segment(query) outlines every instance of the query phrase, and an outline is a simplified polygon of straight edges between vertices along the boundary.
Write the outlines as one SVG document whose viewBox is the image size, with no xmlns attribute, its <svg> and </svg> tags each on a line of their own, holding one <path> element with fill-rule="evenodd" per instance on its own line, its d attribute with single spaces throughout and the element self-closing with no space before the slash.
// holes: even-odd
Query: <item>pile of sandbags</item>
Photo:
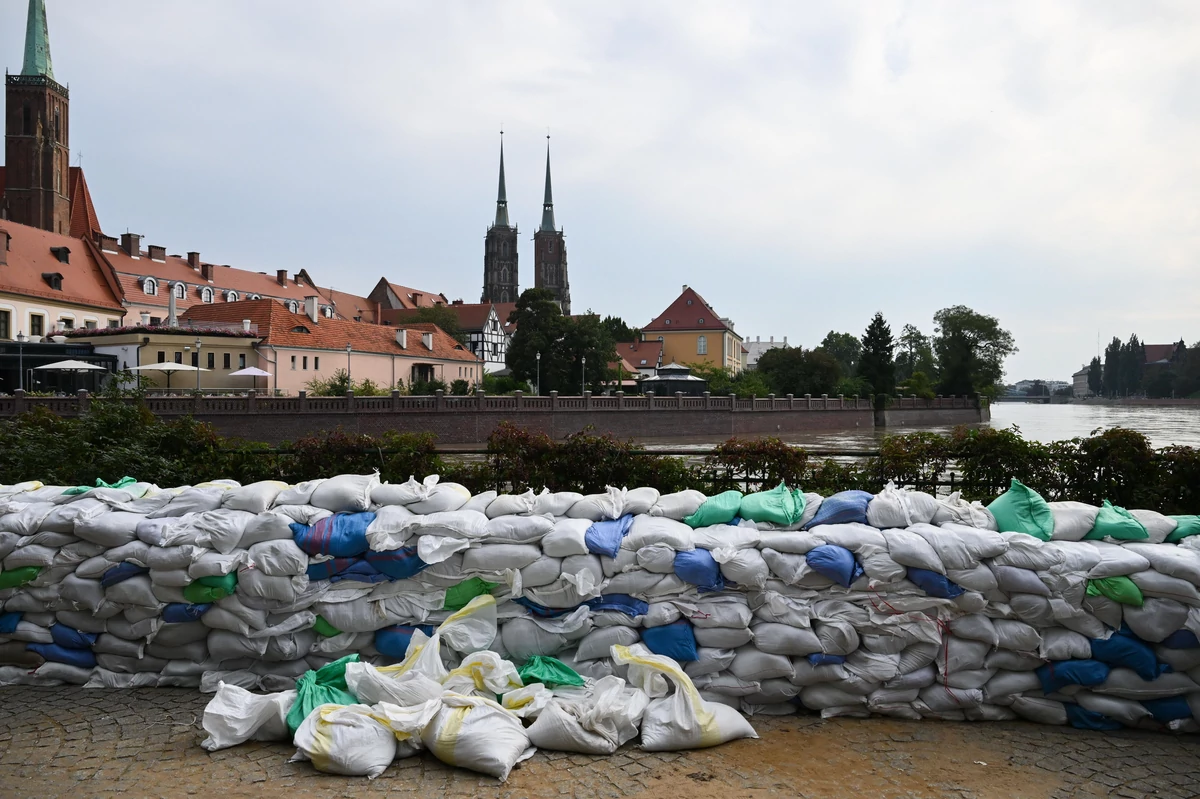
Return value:
<svg viewBox="0 0 1200 799">
<path fill-rule="evenodd" d="M 30 483 L 0 489 L 0 683 L 78 684 L 99 687 L 174 685 L 282 692 L 350 655 L 381 669 L 402 663 L 478 596 L 495 600 L 496 627 L 487 643 L 443 640 L 427 669 L 435 680 L 488 651 L 517 670 L 551 657 L 586 688 L 619 705 L 637 670 L 652 702 L 695 691 L 696 700 L 753 714 L 793 713 L 982 720 L 1019 718 L 1084 727 L 1132 726 L 1194 732 L 1200 709 L 1200 518 L 1045 500 L 1018 483 L 989 507 L 889 486 L 877 495 L 854 490 L 827 497 L 784 487 L 747 495 L 609 488 L 601 493 L 476 494 L 435 477 L 383 485 L 376 475 L 342 475 L 297 485 L 222 481 L 166 490 L 142 482 L 73 490 Z M 411 705 L 342 695 L 338 707 L 367 706 L 321 717 L 320 724 L 347 734 L 380 735 L 371 725 Z M 670 659 L 689 683 L 682 691 L 677 675 L 632 665 L 613 653 L 628 650 Z M 569 696 L 555 701 L 556 730 L 590 712 Z M 399 747 L 417 739 L 392 720 Z"/>
</svg>

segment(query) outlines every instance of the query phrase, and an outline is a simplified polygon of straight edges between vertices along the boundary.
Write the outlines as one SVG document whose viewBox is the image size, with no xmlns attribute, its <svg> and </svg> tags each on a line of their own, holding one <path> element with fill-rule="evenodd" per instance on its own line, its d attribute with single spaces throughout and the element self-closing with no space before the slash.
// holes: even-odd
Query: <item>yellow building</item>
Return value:
<svg viewBox="0 0 1200 799">
<path fill-rule="evenodd" d="M 735 332 L 732 320 L 720 317 L 706 301 L 693 289 L 685 285 L 681 294 L 667 309 L 642 330 L 642 341 L 647 342 L 661 342 L 662 366 L 673 362 L 681 364 L 701 363 L 724 367 L 736 374 L 745 368 L 745 351 L 742 338 Z"/>
</svg>

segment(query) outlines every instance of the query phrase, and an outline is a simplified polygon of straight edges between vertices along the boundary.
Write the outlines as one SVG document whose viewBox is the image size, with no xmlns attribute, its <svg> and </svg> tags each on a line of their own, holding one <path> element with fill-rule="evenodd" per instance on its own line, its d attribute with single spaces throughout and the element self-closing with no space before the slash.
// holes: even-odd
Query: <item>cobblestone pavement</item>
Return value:
<svg viewBox="0 0 1200 799">
<path fill-rule="evenodd" d="M 307 763 L 288 764 L 290 745 L 253 743 L 209 755 L 201 747 L 200 719 L 208 697 L 183 688 L 113 691 L 60 688 L 0 687 L 0 796 L 47 798 L 121 795 L 133 797 L 222 796 L 337 797 L 384 794 L 402 797 L 658 797 L 701 799 L 774 796 L 891 798 L 910 797 L 1081 799 L 1088 797 L 1194 797 L 1200 794 L 1200 738 L 1138 732 L 1098 733 L 1020 723 L 957 723 L 843 719 L 823 721 L 813 716 L 752 719 L 762 739 L 736 742 L 710 750 L 673 754 L 650 754 L 629 746 L 608 759 L 543 751 L 514 771 L 506 783 L 443 765 L 427 754 L 395 763 L 377 780 L 320 775 Z"/>
</svg>

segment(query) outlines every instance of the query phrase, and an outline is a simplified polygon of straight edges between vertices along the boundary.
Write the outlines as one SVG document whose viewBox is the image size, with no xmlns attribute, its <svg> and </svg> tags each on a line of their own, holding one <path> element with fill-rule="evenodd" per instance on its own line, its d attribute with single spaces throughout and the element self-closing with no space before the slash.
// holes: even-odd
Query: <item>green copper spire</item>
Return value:
<svg viewBox="0 0 1200 799">
<path fill-rule="evenodd" d="M 550 232 L 555 231 L 555 221 L 553 208 L 549 143 L 549 136 L 547 136 L 547 153 L 545 187 L 543 207 L 543 213 L 540 230 Z"/>
<path fill-rule="evenodd" d="M 28 76 L 43 76 L 54 79 L 50 52 L 48 28 L 44 0 L 30 0 L 28 14 L 23 68 L 21 74 Z"/>
<path fill-rule="evenodd" d="M 506 196 L 504 165 L 503 140 L 501 138 L 499 181 L 495 226 L 508 227 L 509 223 Z"/>
</svg>

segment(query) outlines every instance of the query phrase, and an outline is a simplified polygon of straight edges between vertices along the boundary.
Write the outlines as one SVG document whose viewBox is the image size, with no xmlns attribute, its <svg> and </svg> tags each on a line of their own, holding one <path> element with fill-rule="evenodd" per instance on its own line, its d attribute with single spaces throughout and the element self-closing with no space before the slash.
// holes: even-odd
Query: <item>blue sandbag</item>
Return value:
<svg viewBox="0 0 1200 799">
<path fill-rule="evenodd" d="M 128 562 L 124 562 L 117 564 L 105 571 L 100 580 L 102 587 L 108 587 L 120 583 L 133 577 L 149 573 L 150 569 Z"/>
<path fill-rule="evenodd" d="M 669 657 L 680 663 L 698 660 L 697 648 L 692 625 L 686 620 L 680 620 L 670 624 L 642 630 L 642 641 L 653 654 Z"/>
<path fill-rule="evenodd" d="M 523 597 L 515 597 L 511 601 L 522 606 L 527 608 L 531 614 L 540 618 L 557 618 L 568 614 L 574 611 L 578 606 L 567 608 L 553 608 L 545 606 Z"/>
<path fill-rule="evenodd" d="M 1192 718 L 1192 712 L 1186 697 L 1182 696 L 1144 700 L 1140 703 L 1149 710 L 1157 721 L 1165 724 L 1171 721 Z"/>
<path fill-rule="evenodd" d="M 867 506 L 875 496 L 868 492 L 857 490 L 850 490 L 837 493 L 823 500 L 815 516 L 804 528 L 808 529 L 824 524 L 867 523 Z"/>
<path fill-rule="evenodd" d="M 590 526 L 585 535 L 585 543 L 590 553 L 609 557 L 616 558 L 619 552 L 622 540 L 629 532 L 633 519 L 632 515 L 625 515 L 616 520 L 595 522 Z"/>
<path fill-rule="evenodd" d="M 719 569 L 719 565 L 708 550 L 698 548 L 690 551 L 681 551 L 676 554 L 673 567 L 675 575 L 684 581 L 697 586 L 700 591 L 722 591 L 726 587 Z"/>
<path fill-rule="evenodd" d="M 907 578 L 923 590 L 929 596 L 946 599 L 953 599 L 965 593 L 964 589 L 943 575 L 930 570 L 907 567 Z"/>
<path fill-rule="evenodd" d="M 46 660 L 70 665 L 85 669 L 95 668 L 97 664 L 96 657 L 90 649 L 77 649 L 63 647 L 57 644 L 46 644 L 28 643 L 25 648 L 40 655 Z"/>
<path fill-rule="evenodd" d="M 827 544 L 816 547 L 808 552 L 805 556 L 809 566 L 819 574 L 848 589 L 852 583 L 865 572 L 851 551 L 841 546 Z"/>
<path fill-rule="evenodd" d="M 1184 629 L 1180 629 L 1171 634 L 1160 643 L 1163 647 L 1174 649 L 1185 649 L 1200 648 L 1200 639 L 1190 630 Z"/>
<path fill-rule="evenodd" d="M 200 620 L 204 613 L 212 607 L 212 603 L 202 604 L 170 603 L 164 608 L 162 616 L 165 623 L 188 623 Z"/>
<path fill-rule="evenodd" d="M 60 623 L 56 623 L 50 627 L 53 642 L 59 646 L 70 649 L 91 649 L 97 641 L 98 634 L 79 631 Z"/>
<path fill-rule="evenodd" d="M 380 573 L 373 565 L 362 559 L 356 559 L 350 567 L 341 570 L 329 578 L 334 583 L 345 581 L 368 583 L 378 583 L 390 580 L 388 575 Z"/>
<path fill-rule="evenodd" d="M 649 603 L 625 594 L 606 594 L 599 597 L 592 599 L 585 603 L 593 612 L 608 611 L 618 611 L 626 614 L 633 618 L 646 615 L 649 610 Z"/>
<path fill-rule="evenodd" d="M 374 635 L 374 646 L 384 656 L 395 659 L 403 659 L 406 655 L 413 633 L 418 630 L 431 637 L 436 629 L 430 625 L 395 625 L 377 630 Z"/>
<path fill-rule="evenodd" d="M 22 617 L 22 612 L 7 612 L 0 615 L 0 635 L 5 635 L 13 633 Z"/>
<path fill-rule="evenodd" d="M 365 556 L 366 562 L 372 565 L 378 572 L 386 575 L 392 579 L 409 579 L 430 566 L 419 558 L 417 548 L 413 546 L 390 551 L 368 551 Z"/>
<path fill-rule="evenodd" d="M 1136 638 L 1126 626 L 1106 640 L 1096 639 L 1090 640 L 1092 659 L 1114 666 L 1121 666 L 1135 671 L 1143 680 L 1152 681 L 1162 674 L 1171 670 L 1167 664 L 1158 661 L 1153 651 L 1148 645 Z"/>
<path fill-rule="evenodd" d="M 805 657 L 811 666 L 816 667 L 828 665 L 841 665 L 845 663 L 846 659 L 844 656 L 819 653 L 811 653 Z"/>
<path fill-rule="evenodd" d="M 369 512 L 360 513 L 338 513 L 320 520 L 310 526 L 293 523 L 290 526 L 295 544 L 309 555 L 330 555 L 336 558 L 354 557 L 366 553 L 369 549 L 366 533 L 368 527 L 375 520 L 376 514 Z"/>
<path fill-rule="evenodd" d="M 1108 665 L 1099 661 L 1090 659 L 1086 660 L 1071 660 L 1052 662 L 1035 670 L 1046 694 L 1054 693 L 1063 688 L 1070 685 L 1092 686 L 1101 684 L 1107 679 L 1111 669 Z"/>
<path fill-rule="evenodd" d="M 1109 731 L 1122 729 L 1122 725 L 1118 722 L 1112 720 L 1100 713 L 1086 709 L 1076 703 L 1064 703 L 1065 708 L 1070 725 L 1078 729 Z"/>
<path fill-rule="evenodd" d="M 310 581 L 327 580 L 339 573 L 352 567 L 360 559 L 351 557 L 338 558 L 317 562 L 311 562 L 307 568 L 306 574 Z"/>
</svg>

